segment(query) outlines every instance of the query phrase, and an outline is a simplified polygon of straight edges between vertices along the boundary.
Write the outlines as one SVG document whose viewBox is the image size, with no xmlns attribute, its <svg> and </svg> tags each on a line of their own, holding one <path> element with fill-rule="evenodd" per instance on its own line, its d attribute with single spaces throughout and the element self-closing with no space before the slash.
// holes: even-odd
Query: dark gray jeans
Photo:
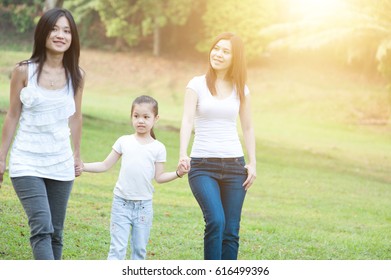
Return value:
<svg viewBox="0 0 391 280">
<path fill-rule="evenodd" d="M 26 176 L 24 177 L 17 177 L 11 178 L 15 191 L 22 204 L 27 216 L 30 229 L 30 243 L 33 251 L 34 259 L 41 260 L 61 260 L 63 243 L 63 231 L 67 205 L 73 184 L 73 181 L 60 181 L 36 177 Z"/>
</svg>

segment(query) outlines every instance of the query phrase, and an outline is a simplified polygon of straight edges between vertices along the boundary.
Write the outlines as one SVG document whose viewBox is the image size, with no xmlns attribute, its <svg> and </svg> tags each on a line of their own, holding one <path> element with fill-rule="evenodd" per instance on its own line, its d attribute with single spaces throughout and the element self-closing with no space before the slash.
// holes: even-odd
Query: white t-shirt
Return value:
<svg viewBox="0 0 391 280">
<path fill-rule="evenodd" d="M 190 157 L 222 158 L 239 157 L 243 156 L 243 150 L 239 138 L 237 128 L 237 117 L 239 113 L 240 102 L 239 97 L 235 89 L 233 89 L 232 94 L 228 97 L 224 99 L 218 99 L 212 95 L 207 86 L 205 75 L 197 76 L 190 80 L 187 87 L 197 93 L 198 96 L 195 119 L 195 135 Z M 245 95 L 249 94 L 248 86 L 245 86 Z"/>
<path fill-rule="evenodd" d="M 155 162 L 166 162 L 166 150 L 164 145 L 160 141 L 156 140 L 148 144 L 140 144 L 132 133 L 132 135 L 121 136 L 114 144 L 112 148 L 118 153 L 122 155 L 119 177 L 114 189 L 114 194 L 126 200 L 147 200 L 152 199 L 154 190 L 152 183 L 152 181 L 155 175 Z"/>
</svg>

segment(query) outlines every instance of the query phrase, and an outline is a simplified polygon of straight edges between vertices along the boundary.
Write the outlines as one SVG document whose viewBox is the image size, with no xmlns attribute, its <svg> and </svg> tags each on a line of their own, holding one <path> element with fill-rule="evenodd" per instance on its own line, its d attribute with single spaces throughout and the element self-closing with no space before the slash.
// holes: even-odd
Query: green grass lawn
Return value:
<svg viewBox="0 0 391 280">
<path fill-rule="evenodd" d="M 308 259 L 312 260 L 335 259 L 351 259 L 382 260 L 391 258 L 391 126 L 382 122 L 388 118 L 387 94 L 381 81 L 373 80 L 341 70 L 327 69 L 316 71 L 302 67 L 285 67 L 277 64 L 249 68 L 249 86 L 252 93 L 253 114 L 257 140 L 257 179 L 247 195 L 243 211 L 239 259 L 266 260 Z M 203 66 L 193 62 L 177 61 L 134 54 L 113 54 L 86 50 L 82 51 L 82 65 L 88 74 L 83 101 L 84 124 L 83 129 L 82 156 L 85 162 L 103 160 L 120 134 L 132 133 L 129 120 L 130 105 L 135 96 L 146 93 L 153 95 L 159 102 L 160 120 L 155 129 L 158 139 L 166 145 L 168 155 L 167 170 L 174 170 L 178 159 L 179 130 L 184 88 L 191 77 L 203 73 Z M 109 225 L 112 191 L 121 165 L 117 164 L 112 170 L 103 174 L 86 173 L 76 179 L 69 205 L 65 234 L 64 259 L 100 260 L 106 258 L 110 242 Z M 203 221 L 201 212 L 188 186 L 187 178 L 160 185 L 155 184 L 154 209 L 154 220 L 148 251 L 148 260 L 203 259 Z M 0 192 L 0 259 L 32 259 L 29 245 L 29 231 L 24 213 L 7 176 Z M 8 103 L 8 73 L 14 63 L 30 54 L 5 51 L 1 55 L 8 58 L 0 61 L 0 109 L 4 110 Z"/>
</svg>

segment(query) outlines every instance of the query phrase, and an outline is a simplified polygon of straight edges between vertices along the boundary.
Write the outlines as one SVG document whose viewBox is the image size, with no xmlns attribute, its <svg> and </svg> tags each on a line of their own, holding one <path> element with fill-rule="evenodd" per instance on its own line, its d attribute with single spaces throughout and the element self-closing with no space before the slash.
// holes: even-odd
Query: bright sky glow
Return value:
<svg viewBox="0 0 391 280">
<path fill-rule="evenodd" d="M 289 0 L 290 4 L 290 9 L 292 13 L 297 14 L 301 14 L 305 16 L 320 14 L 330 14 L 336 13 L 342 9 L 346 9 L 346 3 L 342 0 Z"/>
</svg>

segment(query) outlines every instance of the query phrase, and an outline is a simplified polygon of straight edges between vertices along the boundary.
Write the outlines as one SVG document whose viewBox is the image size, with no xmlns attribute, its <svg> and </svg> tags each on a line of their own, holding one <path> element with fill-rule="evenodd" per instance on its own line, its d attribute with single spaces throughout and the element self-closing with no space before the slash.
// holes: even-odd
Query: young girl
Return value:
<svg viewBox="0 0 391 280">
<path fill-rule="evenodd" d="M 171 172 L 164 172 L 164 163 L 166 160 L 166 150 L 164 145 L 156 139 L 152 128 L 159 118 L 158 113 L 158 104 L 156 100 L 148 96 L 140 96 L 134 100 L 131 110 L 131 114 L 132 124 L 135 130 L 134 134 L 120 137 L 115 143 L 111 152 L 103 162 L 84 163 L 83 171 L 92 172 L 104 172 L 111 168 L 118 160 L 122 155 L 122 162 L 119 177 L 114 189 L 114 196 L 111 215 L 111 242 L 108 257 L 109 260 L 121 260 L 125 259 L 130 229 L 131 227 L 131 259 L 146 259 L 146 248 L 149 238 L 153 215 L 152 199 L 154 190 L 152 183 L 153 178 L 159 183 L 163 183 L 171 181 L 177 178 L 181 178 L 186 172 L 183 166 L 179 165 L 178 170 Z"/>
</svg>

